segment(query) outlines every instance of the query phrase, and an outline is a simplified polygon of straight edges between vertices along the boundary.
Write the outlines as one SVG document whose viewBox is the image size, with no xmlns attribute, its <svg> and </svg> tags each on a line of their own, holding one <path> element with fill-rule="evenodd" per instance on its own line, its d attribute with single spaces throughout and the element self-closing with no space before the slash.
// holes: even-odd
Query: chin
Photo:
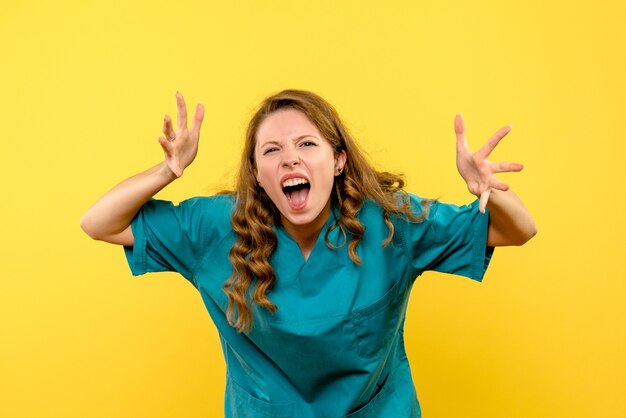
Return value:
<svg viewBox="0 0 626 418">
<path fill-rule="evenodd" d="M 330 203 L 328 202 L 325 206 L 317 208 L 305 208 L 301 211 L 295 212 L 288 208 L 281 212 L 281 217 L 283 224 L 286 222 L 290 223 L 291 225 L 303 227 L 310 226 L 319 226 L 318 223 L 322 224 L 326 222 L 327 217 L 330 212 Z M 321 219 L 322 216 L 325 219 Z"/>
<path fill-rule="evenodd" d="M 310 224 L 317 220 L 321 212 L 316 213 L 318 214 L 312 213 L 307 213 L 297 214 L 289 213 L 287 214 L 281 213 L 281 218 L 286 221 L 294 225 L 302 226 Z"/>
</svg>

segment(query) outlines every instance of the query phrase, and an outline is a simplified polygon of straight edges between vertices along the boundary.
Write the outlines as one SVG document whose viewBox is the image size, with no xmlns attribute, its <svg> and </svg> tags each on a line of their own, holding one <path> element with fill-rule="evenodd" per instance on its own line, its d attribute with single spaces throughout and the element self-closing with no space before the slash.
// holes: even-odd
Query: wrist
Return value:
<svg viewBox="0 0 626 418">
<path fill-rule="evenodd" d="M 157 167 L 157 171 L 156 172 L 159 178 L 166 182 L 168 184 L 172 182 L 178 178 L 178 177 L 172 170 L 169 166 L 166 161 L 162 161 Z"/>
</svg>

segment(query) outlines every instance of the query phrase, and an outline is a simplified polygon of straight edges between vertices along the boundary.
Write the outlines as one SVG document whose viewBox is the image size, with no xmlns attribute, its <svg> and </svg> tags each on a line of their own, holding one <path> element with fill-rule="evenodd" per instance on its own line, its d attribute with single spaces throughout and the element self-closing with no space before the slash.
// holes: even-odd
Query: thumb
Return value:
<svg viewBox="0 0 626 418">
<path fill-rule="evenodd" d="M 167 139 L 163 137 L 159 137 L 158 141 L 162 148 L 165 154 L 167 166 L 172 172 L 178 178 L 182 176 L 183 171 L 178 163 L 174 157 L 173 153 L 173 149 L 171 143 Z"/>
<path fill-rule="evenodd" d="M 491 192 L 491 188 L 487 188 L 480 196 L 479 207 L 480 212 L 484 214 L 488 201 Z"/>
</svg>

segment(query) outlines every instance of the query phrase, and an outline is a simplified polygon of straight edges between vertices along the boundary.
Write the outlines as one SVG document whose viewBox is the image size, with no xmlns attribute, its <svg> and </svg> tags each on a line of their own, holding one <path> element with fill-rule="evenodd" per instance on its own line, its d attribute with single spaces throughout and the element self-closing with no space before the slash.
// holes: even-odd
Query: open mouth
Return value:
<svg viewBox="0 0 626 418">
<path fill-rule="evenodd" d="M 310 183 L 306 179 L 302 178 L 293 178 L 287 180 L 283 182 L 282 187 L 283 191 L 286 196 L 289 203 L 292 208 L 296 209 L 301 208 L 305 205 L 310 189 Z"/>
</svg>

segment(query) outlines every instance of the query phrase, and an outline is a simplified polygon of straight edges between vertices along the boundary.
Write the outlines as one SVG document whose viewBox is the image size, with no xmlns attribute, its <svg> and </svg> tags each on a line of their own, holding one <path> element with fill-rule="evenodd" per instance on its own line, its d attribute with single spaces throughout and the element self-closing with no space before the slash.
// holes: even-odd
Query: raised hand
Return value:
<svg viewBox="0 0 626 418">
<path fill-rule="evenodd" d="M 178 128 L 174 131 L 171 118 L 168 114 L 164 116 L 163 132 L 166 137 L 159 137 L 158 141 L 163 149 L 165 154 L 165 160 L 169 169 L 178 177 L 181 177 L 185 168 L 191 164 L 197 155 L 200 130 L 204 114 L 204 108 L 202 104 L 198 104 L 192 122 L 191 131 L 187 127 L 187 110 L 183 95 L 178 92 L 176 94 L 178 114 L 177 116 Z"/>
<path fill-rule="evenodd" d="M 498 130 L 478 152 L 472 153 L 467 143 L 465 136 L 465 131 L 463 119 L 461 114 L 457 114 L 455 118 L 454 125 L 456 136 L 456 162 L 458 171 L 467 184 L 468 189 L 471 193 L 480 198 L 479 207 L 480 211 L 484 214 L 491 190 L 495 189 L 504 191 L 508 190 L 509 186 L 495 177 L 494 173 L 505 172 L 518 172 L 522 170 L 523 166 L 517 163 L 508 163 L 504 162 L 496 163 L 492 163 L 487 159 L 501 139 L 509 133 L 512 128 L 511 126 L 506 126 Z"/>
</svg>

